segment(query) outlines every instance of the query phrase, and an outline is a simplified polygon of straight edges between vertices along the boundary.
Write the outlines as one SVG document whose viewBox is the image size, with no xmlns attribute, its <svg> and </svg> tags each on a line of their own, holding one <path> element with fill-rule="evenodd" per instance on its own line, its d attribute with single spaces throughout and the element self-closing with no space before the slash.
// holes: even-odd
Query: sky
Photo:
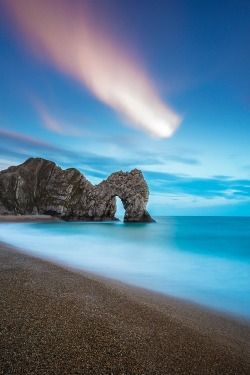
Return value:
<svg viewBox="0 0 250 375">
<path fill-rule="evenodd" d="M 114 172 L 120 170 L 129 171 L 135 168 L 141 169 L 151 191 L 147 210 L 153 215 L 250 215 L 250 2 L 241 0 L 208 1 L 192 0 L 136 0 L 53 0 L 0 0 L 0 170 L 22 163 L 29 157 L 42 157 L 54 161 L 62 168 L 74 167 L 79 169 L 92 184 L 97 184 Z"/>
</svg>

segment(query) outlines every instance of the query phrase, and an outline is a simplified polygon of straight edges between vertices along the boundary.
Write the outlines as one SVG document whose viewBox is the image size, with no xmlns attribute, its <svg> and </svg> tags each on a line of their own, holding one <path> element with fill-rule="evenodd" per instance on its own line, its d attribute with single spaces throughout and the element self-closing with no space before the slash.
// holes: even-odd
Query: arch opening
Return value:
<svg viewBox="0 0 250 375">
<path fill-rule="evenodd" d="M 116 210 L 115 217 L 122 221 L 124 220 L 125 213 L 125 209 L 122 201 L 119 196 L 115 196 L 116 202 Z"/>
</svg>

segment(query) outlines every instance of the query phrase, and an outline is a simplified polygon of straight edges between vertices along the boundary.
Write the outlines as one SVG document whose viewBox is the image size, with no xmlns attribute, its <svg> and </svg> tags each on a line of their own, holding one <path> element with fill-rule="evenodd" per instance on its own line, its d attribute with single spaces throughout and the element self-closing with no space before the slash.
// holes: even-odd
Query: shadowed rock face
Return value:
<svg viewBox="0 0 250 375">
<path fill-rule="evenodd" d="M 148 187 L 140 170 L 135 169 L 130 172 L 117 172 L 110 175 L 107 180 L 102 181 L 99 185 L 93 186 L 77 169 L 71 168 L 64 171 L 53 162 L 39 158 L 30 158 L 22 164 L 0 172 L 0 214 L 49 214 L 53 216 L 57 216 L 67 221 L 88 220 L 94 221 L 115 220 L 116 204 L 116 196 L 120 197 L 125 209 L 124 222 L 154 222 L 146 210 L 146 205 L 148 201 L 149 193 Z"/>
</svg>

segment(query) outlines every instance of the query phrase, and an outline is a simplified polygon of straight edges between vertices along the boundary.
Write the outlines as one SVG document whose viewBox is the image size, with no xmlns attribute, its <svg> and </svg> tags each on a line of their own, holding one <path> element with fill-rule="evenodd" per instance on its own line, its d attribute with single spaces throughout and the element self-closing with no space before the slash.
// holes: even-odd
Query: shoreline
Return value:
<svg viewBox="0 0 250 375">
<path fill-rule="evenodd" d="M 42 259 L 49 262 L 72 271 L 75 272 L 83 272 L 83 274 L 89 274 L 105 281 L 116 283 L 120 283 L 129 287 L 127 288 L 137 288 L 140 290 L 147 290 L 149 293 L 161 295 L 179 302 L 185 305 L 190 305 L 202 310 L 230 319 L 238 321 L 244 324 L 250 325 L 250 318 L 247 314 L 234 313 L 228 310 L 211 306 L 183 297 L 172 295 L 167 292 L 163 291 L 159 291 L 155 289 L 151 289 L 142 285 L 138 285 L 125 281 L 118 280 L 111 276 L 105 276 L 96 272 L 85 270 L 83 267 L 82 270 L 69 265 L 63 262 L 58 261 L 49 257 L 43 256 L 40 257 L 31 252 L 27 251 L 23 248 L 23 250 L 16 245 L 6 243 L 0 239 L 0 244 L 6 245 L 15 249 L 15 245 L 17 250 L 37 259 Z M 7 224 L 14 223 L 12 224 L 25 223 L 40 223 L 47 224 L 54 223 L 68 223 L 61 219 L 50 215 L 42 215 L 0 215 L 0 224 Z"/>
<path fill-rule="evenodd" d="M 0 243 L 1 304 L 3 313 L 0 319 L 2 340 L 0 366 L 0 373 L 13 373 L 96 374 L 248 374 L 250 370 L 250 325 L 246 323 L 184 301 L 108 279 L 91 273 L 65 268 L 27 254 L 6 244 Z"/>
<path fill-rule="evenodd" d="M 24 223 L 43 222 L 64 222 L 60 218 L 54 217 L 50 215 L 0 215 L 0 223 Z"/>
<path fill-rule="evenodd" d="M 48 215 L 42 215 L 39 214 L 35 215 L 0 215 L 0 223 L 38 223 L 42 222 L 44 223 L 59 222 L 64 223 L 73 222 L 77 223 L 78 222 L 89 222 L 94 223 L 113 222 L 117 222 L 121 221 L 120 219 L 115 217 L 114 219 L 110 220 L 77 220 L 69 221 L 61 219 L 60 217 Z"/>
</svg>

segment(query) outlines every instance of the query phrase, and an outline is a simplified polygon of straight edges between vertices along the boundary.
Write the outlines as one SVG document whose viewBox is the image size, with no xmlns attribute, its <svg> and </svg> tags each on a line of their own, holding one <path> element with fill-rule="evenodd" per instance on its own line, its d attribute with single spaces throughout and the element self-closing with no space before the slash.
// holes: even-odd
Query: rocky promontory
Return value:
<svg viewBox="0 0 250 375">
<path fill-rule="evenodd" d="M 55 216 L 67 221 L 95 221 L 116 220 L 115 216 L 116 210 L 116 195 L 120 198 L 123 204 L 125 211 L 124 222 L 155 222 L 146 210 L 149 194 L 148 186 L 141 171 L 135 169 L 130 172 L 119 171 L 112 174 L 98 185 L 92 185 L 77 169 L 73 168 L 63 170 L 53 162 L 40 158 L 30 158 L 20 165 L 11 167 L 0 172 L 0 214 L 5 215 L 11 214 L 20 215 L 36 215 L 38 214 Z"/>
</svg>

